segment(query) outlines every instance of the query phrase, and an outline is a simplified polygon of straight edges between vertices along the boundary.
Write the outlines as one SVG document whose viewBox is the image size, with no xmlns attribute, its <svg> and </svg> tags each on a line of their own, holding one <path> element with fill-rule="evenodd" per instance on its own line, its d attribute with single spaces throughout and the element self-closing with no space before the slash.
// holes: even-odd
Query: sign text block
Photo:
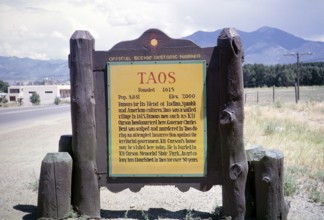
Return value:
<svg viewBox="0 0 324 220">
<path fill-rule="evenodd" d="M 108 80 L 108 129 L 109 177 L 137 176 L 142 177 L 169 176 L 197 177 L 206 175 L 206 154 L 207 150 L 206 119 L 206 91 L 205 87 L 206 71 L 206 61 L 192 60 L 194 61 L 138 62 L 113 62 L 107 64 Z"/>
</svg>

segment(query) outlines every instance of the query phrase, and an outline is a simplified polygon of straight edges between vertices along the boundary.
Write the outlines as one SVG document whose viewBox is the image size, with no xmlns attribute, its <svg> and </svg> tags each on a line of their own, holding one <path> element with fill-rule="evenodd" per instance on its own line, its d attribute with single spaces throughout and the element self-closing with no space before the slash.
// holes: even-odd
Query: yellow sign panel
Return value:
<svg viewBox="0 0 324 220">
<path fill-rule="evenodd" d="M 205 61 L 169 61 L 167 62 L 119 62 L 107 64 L 108 81 L 109 147 L 109 173 L 110 177 L 128 176 L 206 176 L 206 115 L 205 84 L 206 66 Z"/>
</svg>

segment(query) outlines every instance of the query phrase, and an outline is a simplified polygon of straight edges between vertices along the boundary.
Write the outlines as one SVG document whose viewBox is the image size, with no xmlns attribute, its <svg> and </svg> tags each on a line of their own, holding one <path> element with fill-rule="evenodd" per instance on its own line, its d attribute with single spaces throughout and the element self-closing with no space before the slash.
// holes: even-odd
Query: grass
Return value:
<svg viewBox="0 0 324 220">
<path fill-rule="evenodd" d="M 285 195 L 290 196 L 297 194 L 306 195 L 310 200 L 324 204 L 324 87 L 317 87 L 317 91 L 313 97 L 308 93 L 303 95 L 302 91 L 315 91 L 315 88 L 304 88 L 301 91 L 301 97 L 308 97 L 308 100 L 303 100 L 296 104 L 292 101 L 280 101 L 278 100 L 274 103 L 271 102 L 267 104 L 263 103 L 258 105 L 252 103 L 247 103 L 245 107 L 245 140 L 246 146 L 253 145 L 261 145 L 266 148 L 273 149 L 279 149 L 284 153 L 285 167 Z M 321 99 L 318 97 L 318 93 L 323 94 Z M 250 94 L 254 91 L 249 90 Z"/>
</svg>

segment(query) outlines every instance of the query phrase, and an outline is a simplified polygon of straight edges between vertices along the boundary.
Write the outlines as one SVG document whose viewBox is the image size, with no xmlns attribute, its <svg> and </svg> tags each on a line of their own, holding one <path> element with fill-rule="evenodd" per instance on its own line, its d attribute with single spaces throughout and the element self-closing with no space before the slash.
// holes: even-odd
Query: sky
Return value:
<svg viewBox="0 0 324 220">
<path fill-rule="evenodd" d="M 239 30 L 249 32 L 254 31 L 264 26 L 275 27 L 308 40 L 324 41 L 324 0 L 88 0 L 0 0 L 0 56 L 7 56 L 26 57 L 36 59 L 67 59 L 69 52 L 69 40 L 75 30 L 88 30 L 95 39 L 95 50 L 108 50 L 119 42 L 138 38 L 145 30 L 152 28 L 158 28 L 172 38 L 180 38 L 191 34 L 197 31 L 213 31 L 227 27 L 233 27 Z"/>
</svg>

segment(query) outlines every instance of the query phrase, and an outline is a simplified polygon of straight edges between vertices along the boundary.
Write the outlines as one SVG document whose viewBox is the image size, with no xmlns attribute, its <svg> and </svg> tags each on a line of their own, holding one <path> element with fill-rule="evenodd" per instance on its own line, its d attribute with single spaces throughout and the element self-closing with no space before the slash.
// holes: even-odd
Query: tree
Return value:
<svg viewBox="0 0 324 220">
<path fill-rule="evenodd" d="M 40 97 L 38 93 L 34 92 L 31 96 L 30 98 L 30 102 L 34 104 L 35 105 L 39 105 L 40 103 Z"/>
<path fill-rule="evenodd" d="M 61 99 L 59 97 L 55 97 L 54 102 L 55 105 L 59 105 L 61 103 Z"/>
<path fill-rule="evenodd" d="M 244 87 L 258 87 L 269 86 L 267 87 L 276 86 L 293 86 L 296 81 L 296 64 L 280 64 L 267 66 L 262 64 L 246 64 L 243 66 L 244 82 Z M 300 81 L 301 85 L 324 85 L 324 62 L 318 62 L 316 63 L 302 63 L 300 67 L 301 71 L 300 76 Z"/>
<path fill-rule="evenodd" d="M 2 92 L 7 93 L 8 91 L 9 84 L 8 83 L 1 80 L 0 81 L 0 92 Z"/>
<path fill-rule="evenodd" d="M 6 96 L 1 96 L 0 94 L 0 105 L 1 107 L 1 103 L 6 103 L 9 101 L 4 97 Z"/>
</svg>

